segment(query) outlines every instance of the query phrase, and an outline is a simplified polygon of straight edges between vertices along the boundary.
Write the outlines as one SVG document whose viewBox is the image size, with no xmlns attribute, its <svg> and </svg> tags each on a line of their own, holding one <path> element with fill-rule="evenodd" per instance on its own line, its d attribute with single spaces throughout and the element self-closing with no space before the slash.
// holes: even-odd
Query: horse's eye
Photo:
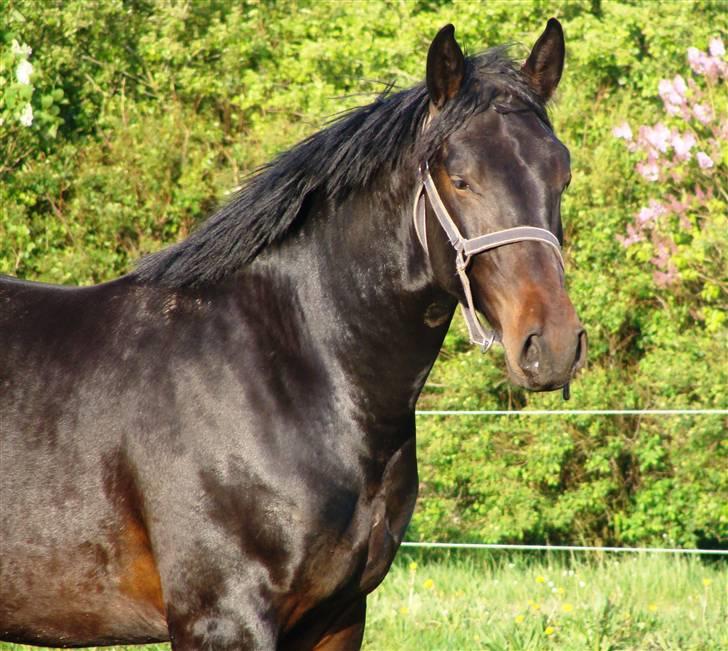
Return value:
<svg viewBox="0 0 728 651">
<path fill-rule="evenodd" d="M 462 178 L 458 177 L 451 177 L 451 181 L 455 188 L 459 190 L 464 190 L 468 189 L 468 185 Z"/>
</svg>

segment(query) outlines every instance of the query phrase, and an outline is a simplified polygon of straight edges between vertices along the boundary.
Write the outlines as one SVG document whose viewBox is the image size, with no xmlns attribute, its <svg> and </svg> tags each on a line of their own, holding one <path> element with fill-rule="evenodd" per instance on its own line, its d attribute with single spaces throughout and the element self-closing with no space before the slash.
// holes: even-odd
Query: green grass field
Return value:
<svg viewBox="0 0 728 651">
<path fill-rule="evenodd" d="M 524 650 L 605 651 L 628 650 L 720 651 L 728 649 L 728 569 L 725 563 L 703 562 L 696 559 L 655 556 L 605 557 L 588 562 L 551 555 L 538 561 L 520 556 L 489 556 L 478 552 L 435 552 L 414 554 L 403 552 L 380 589 L 370 597 L 364 649 L 371 651 L 498 650 Z M 152 645 L 145 647 L 115 647 L 116 650 L 168 651 L 168 645 Z M 27 651 L 29 647 L 0 643 L 0 651 Z"/>
</svg>

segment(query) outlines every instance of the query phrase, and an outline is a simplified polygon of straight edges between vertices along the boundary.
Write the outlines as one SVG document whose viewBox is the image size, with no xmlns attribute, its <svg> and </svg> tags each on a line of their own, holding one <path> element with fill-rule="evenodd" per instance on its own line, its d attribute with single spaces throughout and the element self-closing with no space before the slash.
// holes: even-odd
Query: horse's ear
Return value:
<svg viewBox="0 0 728 651">
<path fill-rule="evenodd" d="M 428 51 L 426 75 L 426 82 L 431 102 L 437 109 L 441 109 L 447 101 L 456 95 L 460 88 L 464 77 L 465 62 L 462 50 L 454 38 L 454 28 L 453 24 L 448 24 L 439 31 L 432 42 Z"/>
<path fill-rule="evenodd" d="M 562 74 L 565 55 L 565 44 L 563 30 L 558 20 L 550 18 L 544 31 L 535 44 L 529 56 L 522 69 L 534 91 L 545 101 L 551 97 L 559 82 Z"/>
</svg>

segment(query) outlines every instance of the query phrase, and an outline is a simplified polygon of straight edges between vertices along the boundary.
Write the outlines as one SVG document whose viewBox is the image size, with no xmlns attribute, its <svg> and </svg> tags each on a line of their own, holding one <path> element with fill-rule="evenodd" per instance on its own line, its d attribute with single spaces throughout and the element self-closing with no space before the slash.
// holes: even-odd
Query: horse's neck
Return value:
<svg viewBox="0 0 728 651">
<path fill-rule="evenodd" d="M 361 412 L 381 425 L 411 420 L 414 404 L 440 349 L 455 303 L 434 284 L 431 271 L 413 231 L 410 212 L 414 190 L 413 182 L 395 198 L 384 194 L 354 195 L 334 211 L 328 202 L 316 202 L 300 231 L 259 259 L 253 266 L 278 279 L 295 293 L 298 326 L 307 329 L 319 350 L 313 354 L 325 354 L 340 369 Z"/>
</svg>

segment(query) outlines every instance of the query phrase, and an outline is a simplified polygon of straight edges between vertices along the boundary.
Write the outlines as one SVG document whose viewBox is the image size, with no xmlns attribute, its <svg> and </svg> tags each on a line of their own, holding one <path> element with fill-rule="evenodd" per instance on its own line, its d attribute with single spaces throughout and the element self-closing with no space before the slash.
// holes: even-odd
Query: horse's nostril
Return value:
<svg viewBox="0 0 728 651">
<path fill-rule="evenodd" d="M 526 339 L 522 350 L 520 362 L 521 367 L 525 370 L 533 372 L 537 371 L 539 367 L 540 352 L 540 348 L 537 334 L 531 334 Z"/>
</svg>

